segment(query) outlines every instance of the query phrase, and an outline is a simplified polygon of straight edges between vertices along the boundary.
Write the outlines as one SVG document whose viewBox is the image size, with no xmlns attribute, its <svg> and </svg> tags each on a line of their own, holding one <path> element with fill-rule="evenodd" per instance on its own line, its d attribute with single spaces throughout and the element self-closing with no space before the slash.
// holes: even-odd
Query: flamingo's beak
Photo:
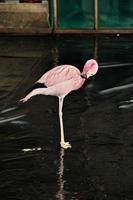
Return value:
<svg viewBox="0 0 133 200">
<path fill-rule="evenodd" d="M 86 77 L 87 75 L 87 79 L 92 76 L 95 75 L 95 74 L 91 72 L 87 72 Z"/>
</svg>

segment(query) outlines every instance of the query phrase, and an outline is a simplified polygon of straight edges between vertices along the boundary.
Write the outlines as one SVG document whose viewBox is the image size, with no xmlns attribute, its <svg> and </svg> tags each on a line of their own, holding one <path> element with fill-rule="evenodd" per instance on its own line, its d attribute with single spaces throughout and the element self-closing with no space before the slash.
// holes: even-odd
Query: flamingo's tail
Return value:
<svg viewBox="0 0 133 200">
<path fill-rule="evenodd" d="M 26 92 L 26 95 L 33 91 L 34 89 L 41 88 L 46 88 L 48 87 L 44 84 L 46 83 L 35 82 L 37 83 L 35 83 L 29 88 L 28 89 Z"/>
</svg>

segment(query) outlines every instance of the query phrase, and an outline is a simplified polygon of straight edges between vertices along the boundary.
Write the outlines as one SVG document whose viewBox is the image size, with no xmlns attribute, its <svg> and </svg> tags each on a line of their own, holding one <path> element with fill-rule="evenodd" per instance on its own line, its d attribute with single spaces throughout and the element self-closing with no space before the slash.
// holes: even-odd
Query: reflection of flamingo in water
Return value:
<svg viewBox="0 0 133 200">
<path fill-rule="evenodd" d="M 59 165 L 58 174 L 59 175 L 58 178 L 59 185 L 59 189 L 56 196 L 57 198 L 57 199 L 62 200 L 66 199 L 65 198 L 64 194 L 65 196 L 64 185 L 66 181 L 65 182 L 63 175 L 64 177 L 64 153 L 65 153 L 63 148 L 61 148 L 60 151 L 60 161 Z"/>
<path fill-rule="evenodd" d="M 21 101 L 25 102 L 33 96 L 38 95 L 48 95 L 57 96 L 59 99 L 59 115 L 60 123 L 61 139 L 60 143 L 61 147 L 67 149 L 67 148 L 71 148 L 71 146 L 69 142 L 65 142 L 64 136 L 63 119 L 63 115 L 62 111 L 63 105 L 63 101 L 65 96 L 72 91 L 75 90 L 79 89 L 84 83 L 86 79 L 87 79 L 91 76 L 95 75 L 98 69 L 98 65 L 96 61 L 92 59 L 86 62 L 84 66 L 82 74 L 81 72 L 75 67 L 71 65 L 61 65 L 54 68 L 45 73 L 33 86 L 33 87 L 29 89 L 28 94 L 26 97 L 21 100 Z"/>
</svg>

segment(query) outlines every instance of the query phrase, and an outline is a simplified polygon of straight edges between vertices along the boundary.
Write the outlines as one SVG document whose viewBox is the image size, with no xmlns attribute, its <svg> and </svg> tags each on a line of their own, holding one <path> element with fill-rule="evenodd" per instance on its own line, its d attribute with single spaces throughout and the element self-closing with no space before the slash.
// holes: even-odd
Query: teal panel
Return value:
<svg viewBox="0 0 133 200">
<path fill-rule="evenodd" d="M 50 0 L 48 1 L 49 5 L 49 26 L 52 27 L 53 27 L 53 4 L 52 0 Z"/>
<path fill-rule="evenodd" d="M 99 28 L 103 29 L 104 27 L 105 29 L 112 28 L 133 28 L 133 0 L 122 0 L 124 1 L 116 0 L 99 0 Z"/>
<path fill-rule="evenodd" d="M 94 28 L 93 19 L 93 0 L 66 0 L 57 0 L 58 10 L 58 27 L 61 28 L 66 28 L 70 29 L 73 28 L 84 29 L 82 28 L 92 29 Z"/>
</svg>

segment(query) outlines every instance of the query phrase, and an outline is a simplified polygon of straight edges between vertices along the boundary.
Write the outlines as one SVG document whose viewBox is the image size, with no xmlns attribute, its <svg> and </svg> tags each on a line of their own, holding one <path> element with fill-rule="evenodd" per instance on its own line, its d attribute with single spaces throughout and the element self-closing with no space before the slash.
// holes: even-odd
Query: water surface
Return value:
<svg viewBox="0 0 133 200">
<path fill-rule="evenodd" d="M 10 199 L 17 200 L 105 200 L 133 200 L 133 190 L 133 125 L 132 121 L 133 117 L 133 59 L 132 55 L 133 49 L 133 39 L 128 37 L 100 37 L 98 38 L 90 37 L 85 36 L 58 36 L 53 38 L 49 37 L 0 37 L 0 44 L 0 131 L 0 200 L 6 200 Z M 59 143 L 60 137 L 59 133 L 58 106 L 58 100 L 56 97 L 44 96 L 35 97 L 23 104 L 18 101 L 25 95 L 25 91 L 45 72 L 58 64 L 71 64 L 77 66 L 81 71 L 85 61 L 92 58 L 97 58 L 99 65 L 99 70 L 97 75 L 86 82 L 86 83 L 80 90 L 70 93 L 66 98 L 64 104 L 64 122 L 66 139 L 72 144 L 72 149 L 66 150 L 60 149 Z"/>
</svg>

